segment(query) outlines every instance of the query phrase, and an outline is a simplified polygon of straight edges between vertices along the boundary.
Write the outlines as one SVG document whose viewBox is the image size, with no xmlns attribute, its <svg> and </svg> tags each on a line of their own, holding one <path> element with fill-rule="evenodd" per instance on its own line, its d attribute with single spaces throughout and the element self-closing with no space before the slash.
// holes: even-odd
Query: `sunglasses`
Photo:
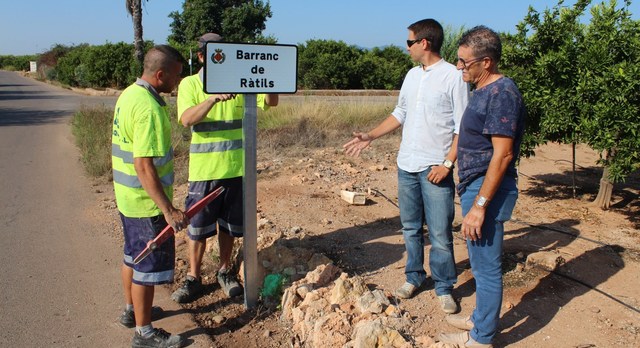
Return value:
<svg viewBox="0 0 640 348">
<path fill-rule="evenodd" d="M 406 40 L 407 46 L 408 47 L 410 47 L 414 45 L 414 44 L 423 40 L 425 40 L 425 38 L 421 38 L 421 39 L 410 40 Z"/>
</svg>

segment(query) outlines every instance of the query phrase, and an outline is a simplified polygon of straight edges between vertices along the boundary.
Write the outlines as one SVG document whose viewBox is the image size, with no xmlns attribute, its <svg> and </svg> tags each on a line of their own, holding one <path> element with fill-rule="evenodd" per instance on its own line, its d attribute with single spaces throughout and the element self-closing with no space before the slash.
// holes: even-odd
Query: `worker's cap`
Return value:
<svg viewBox="0 0 640 348">
<path fill-rule="evenodd" d="M 213 33 L 207 33 L 203 35 L 198 39 L 198 47 L 199 49 L 203 49 L 205 47 L 206 43 L 210 41 L 217 42 L 221 41 L 224 39 L 219 34 Z"/>
</svg>

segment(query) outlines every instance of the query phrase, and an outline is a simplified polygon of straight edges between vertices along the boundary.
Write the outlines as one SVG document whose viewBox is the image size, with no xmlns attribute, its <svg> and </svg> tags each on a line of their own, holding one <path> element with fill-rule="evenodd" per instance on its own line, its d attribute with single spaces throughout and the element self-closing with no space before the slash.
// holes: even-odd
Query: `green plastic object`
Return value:
<svg viewBox="0 0 640 348">
<path fill-rule="evenodd" d="M 262 288 L 261 294 L 263 298 L 281 296 L 283 286 L 286 282 L 286 277 L 281 274 L 270 274 L 265 277 Z"/>
</svg>

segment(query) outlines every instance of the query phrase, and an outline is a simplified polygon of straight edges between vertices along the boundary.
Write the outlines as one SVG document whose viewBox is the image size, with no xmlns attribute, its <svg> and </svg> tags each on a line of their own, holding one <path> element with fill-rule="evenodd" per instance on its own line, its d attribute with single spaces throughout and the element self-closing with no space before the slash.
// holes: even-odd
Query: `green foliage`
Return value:
<svg viewBox="0 0 640 348">
<path fill-rule="evenodd" d="M 358 62 L 364 51 L 354 46 L 349 46 L 342 41 L 324 40 L 308 40 L 305 45 L 300 45 L 298 53 L 298 73 L 303 87 L 307 89 L 361 89 L 362 85 L 359 68 L 364 68 Z"/>
<path fill-rule="evenodd" d="M 594 5 L 591 10 L 592 21 L 585 32 L 580 59 L 580 78 L 577 85 L 577 91 L 581 98 L 579 131 L 584 134 L 585 142 L 591 147 L 606 154 L 601 162 L 608 167 L 610 179 L 615 182 L 623 181 L 626 175 L 640 168 L 640 123 L 637 118 L 640 113 L 640 30 L 640 21 L 632 20 L 627 6 L 618 9 L 615 1 Z"/>
<path fill-rule="evenodd" d="M 527 127 L 522 149 L 524 155 L 531 155 L 536 145 L 548 141 L 567 143 L 582 142 L 604 153 L 603 164 L 609 167 L 610 179 L 620 182 L 632 171 L 637 169 L 640 162 L 640 124 L 637 120 L 640 91 L 638 63 L 640 59 L 640 23 L 631 19 L 629 8 L 630 0 L 620 7 L 615 0 L 591 6 L 591 22 L 585 25 L 579 21 L 592 1 L 580 0 L 570 7 L 564 7 L 561 0 L 554 8 L 545 10 L 542 16 L 531 7 L 523 22 L 517 26 L 517 34 L 504 35 L 502 69 L 517 82 L 525 100 L 528 111 Z"/>
<path fill-rule="evenodd" d="M 273 38 L 264 38 L 261 33 L 265 28 L 266 20 L 272 16 L 270 5 L 260 0 L 185 0 L 182 7 L 182 12 L 175 11 L 168 14 L 172 21 L 170 25 L 171 29 L 169 40 L 171 44 L 191 45 L 195 49 L 195 42 L 203 33 L 214 32 L 224 36 L 227 42 L 273 42 Z"/>
<path fill-rule="evenodd" d="M 65 54 L 57 59 L 57 64 L 55 68 L 55 75 L 60 82 L 69 86 L 102 88 L 107 87 L 124 88 L 133 82 L 139 75 L 138 70 L 139 66 L 133 55 L 133 44 L 121 43 L 107 43 L 103 45 L 92 46 L 84 44 L 73 47 Z M 152 48 L 153 42 L 146 42 L 146 49 Z"/>
<path fill-rule="evenodd" d="M 376 48 L 364 52 L 358 62 L 358 70 L 361 80 L 361 84 L 364 89 L 384 89 L 389 90 L 400 89 L 404 78 L 407 72 L 413 65 L 409 56 L 400 48 L 396 46 L 388 46 L 382 49 Z"/>
<path fill-rule="evenodd" d="M 38 61 L 38 55 L 23 55 L 19 56 L 11 55 L 2 55 L 0 58 L 0 69 L 6 70 L 17 71 L 29 71 L 30 67 L 30 61 Z"/>
<path fill-rule="evenodd" d="M 443 44 L 440 51 L 442 58 L 446 60 L 446 61 L 455 65 L 457 62 L 458 54 L 457 56 L 458 47 L 458 43 L 461 37 L 465 30 L 464 26 L 460 27 L 456 29 L 449 25 L 444 27 L 444 39 Z"/>
</svg>

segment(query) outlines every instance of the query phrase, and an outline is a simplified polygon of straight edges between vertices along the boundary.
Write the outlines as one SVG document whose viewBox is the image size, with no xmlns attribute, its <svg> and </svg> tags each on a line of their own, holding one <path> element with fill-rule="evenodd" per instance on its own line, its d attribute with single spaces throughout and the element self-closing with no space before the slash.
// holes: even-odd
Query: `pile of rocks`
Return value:
<svg viewBox="0 0 640 348">
<path fill-rule="evenodd" d="M 294 333 L 292 343 L 294 347 L 413 347 L 410 338 L 403 336 L 411 322 L 408 313 L 401 313 L 397 305 L 391 304 L 390 298 L 394 299 L 389 293 L 379 289 L 370 290 L 360 276 L 350 277 L 330 262 L 319 266 L 285 290 L 281 303 L 282 311 L 282 319 L 290 324 Z"/>
</svg>

